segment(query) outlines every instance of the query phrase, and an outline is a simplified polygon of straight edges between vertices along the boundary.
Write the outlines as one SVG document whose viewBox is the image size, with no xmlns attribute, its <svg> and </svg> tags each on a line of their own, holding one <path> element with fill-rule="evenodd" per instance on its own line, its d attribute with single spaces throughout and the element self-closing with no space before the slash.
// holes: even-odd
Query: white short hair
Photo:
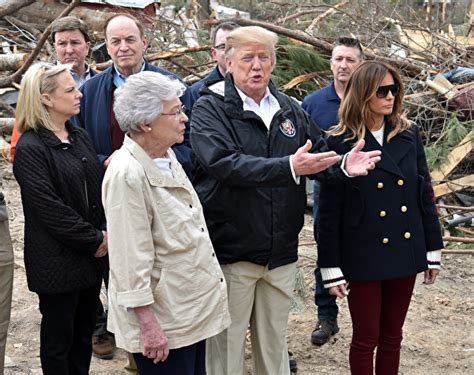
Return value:
<svg viewBox="0 0 474 375">
<path fill-rule="evenodd" d="M 134 131 L 141 131 L 138 125 L 149 124 L 163 112 L 163 103 L 171 101 L 176 98 L 182 96 L 186 89 L 185 85 L 177 79 L 162 74 L 157 72 L 148 71 L 144 71 L 128 77 L 125 83 L 120 87 L 115 90 L 114 113 L 121 130 L 125 132 Z"/>
</svg>

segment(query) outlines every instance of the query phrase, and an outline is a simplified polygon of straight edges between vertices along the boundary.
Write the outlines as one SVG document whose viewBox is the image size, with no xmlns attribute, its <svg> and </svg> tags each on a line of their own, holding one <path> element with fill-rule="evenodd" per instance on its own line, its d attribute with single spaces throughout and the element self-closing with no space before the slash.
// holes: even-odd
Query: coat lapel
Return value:
<svg viewBox="0 0 474 375">
<path fill-rule="evenodd" d="M 370 131 L 366 131 L 365 141 L 366 143 L 363 151 L 375 150 L 379 150 L 382 152 L 381 159 L 375 166 L 388 172 L 404 178 L 405 177 L 398 166 L 399 163 L 409 150 L 412 144 L 411 137 L 404 132 L 391 139 L 389 143 L 386 138 L 392 129 L 392 126 L 386 122 L 384 133 L 384 145 L 382 146 L 379 144 Z"/>
</svg>

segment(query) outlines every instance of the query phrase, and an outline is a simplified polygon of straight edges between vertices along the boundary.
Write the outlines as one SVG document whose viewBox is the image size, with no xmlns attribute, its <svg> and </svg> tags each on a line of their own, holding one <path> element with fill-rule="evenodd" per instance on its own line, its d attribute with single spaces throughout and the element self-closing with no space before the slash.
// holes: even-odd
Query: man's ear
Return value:
<svg viewBox="0 0 474 375">
<path fill-rule="evenodd" d="M 232 60 L 227 58 L 226 59 L 226 72 L 233 73 L 232 68 Z"/>
</svg>

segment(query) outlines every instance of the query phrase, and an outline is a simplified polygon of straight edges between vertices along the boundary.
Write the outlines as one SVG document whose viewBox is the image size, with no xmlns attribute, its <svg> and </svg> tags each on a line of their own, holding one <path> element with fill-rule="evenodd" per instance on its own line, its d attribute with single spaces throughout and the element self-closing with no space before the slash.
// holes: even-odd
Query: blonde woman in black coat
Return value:
<svg viewBox="0 0 474 375">
<path fill-rule="evenodd" d="M 88 374 L 92 349 L 91 338 L 95 323 L 98 298 L 103 257 L 107 254 L 107 238 L 105 230 L 105 218 L 101 202 L 101 185 L 103 170 L 86 131 L 71 125 L 68 119 L 79 112 L 81 95 L 67 66 L 40 63 L 31 67 L 23 78 L 17 108 L 17 126 L 22 135 L 18 143 L 14 163 L 13 172 L 20 186 L 25 220 L 25 266 L 29 289 L 38 294 L 40 311 L 42 315 L 40 339 L 40 356 L 43 373 L 47 375 Z"/>
<path fill-rule="evenodd" d="M 349 357 L 352 375 L 373 375 L 373 355 L 376 347 L 375 374 L 389 375 L 398 373 L 402 328 L 408 309 L 417 273 L 424 272 L 424 284 L 433 284 L 440 269 L 441 250 L 443 245 L 428 168 L 418 127 L 402 116 L 403 84 L 397 71 L 392 67 L 381 62 L 369 61 L 361 64 L 354 71 L 348 83 L 339 113 L 340 123 L 329 131 L 328 145 L 339 154 L 346 153 L 359 139 L 365 139 L 364 151 L 382 150 L 381 160 L 367 176 L 349 178 L 343 181 L 323 184 L 320 199 L 320 217 L 318 231 L 318 247 L 319 261 L 325 286 L 330 293 L 342 298 L 347 295 L 353 326 L 353 334 Z"/>
</svg>

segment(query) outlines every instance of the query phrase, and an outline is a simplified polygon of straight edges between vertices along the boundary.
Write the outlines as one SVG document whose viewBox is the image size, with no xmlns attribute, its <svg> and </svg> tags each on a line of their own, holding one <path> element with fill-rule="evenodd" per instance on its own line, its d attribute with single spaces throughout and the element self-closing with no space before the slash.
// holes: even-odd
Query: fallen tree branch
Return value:
<svg viewBox="0 0 474 375">
<path fill-rule="evenodd" d="M 454 242 L 470 243 L 474 243 L 474 238 L 464 237 L 445 236 L 443 236 L 443 241 Z"/>
<path fill-rule="evenodd" d="M 39 54 L 43 46 L 50 34 L 51 28 L 51 23 L 45 30 L 42 35 L 36 46 L 30 55 L 27 61 L 15 72 L 11 75 L 0 79 L 0 88 L 12 86 L 12 84 L 20 81 L 23 74 L 35 60 Z M 61 18 L 69 14 L 80 2 L 80 0 L 73 0 L 56 19 Z"/>
<path fill-rule="evenodd" d="M 467 207 L 451 205 L 439 204 L 437 204 L 437 207 L 442 208 L 452 209 L 462 211 L 474 211 L 474 207 Z"/>
<path fill-rule="evenodd" d="M 20 68 L 26 62 L 28 58 L 28 54 L 24 53 L 12 53 L 10 54 L 0 54 L 0 71 L 14 71 Z"/>
<path fill-rule="evenodd" d="M 37 29 L 30 24 L 22 21 L 12 16 L 7 16 L 9 17 L 5 17 L 5 20 L 9 22 L 10 24 L 14 26 L 23 33 L 24 33 L 25 30 L 35 38 L 34 41 L 35 41 L 41 38 L 41 31 Z M 48 54 L 53 55 L 54 53 L 53 47 L 52 47 L 50 42 L 47 40 L 44 44 L 48 53 Z"/>
<path fill-rule="evenodd" d="M 305 10 L 291 14 L 291 15 L 283 17 L 280 18 L 275 21 L 276 24 L 283 24 L 288 21 L 299 17 L 314 13 L 319 13 L 322 11 L 319 9 L 308 9 L 310 10 Z"/>
<path fill-rule="evenodd" d="M 0 0 L 0 18 L 4 17 L 16 12 L 18 10 L 33 3 L 36 0 Z"/>
<path fill-rule="evenodd" d="M 305 32 L 311 35 L 313 35 L 313 30 L 317 24 L 318 23 L 322 20 L 330 15 L 334 14 L 337 10 L 345 6 L 349 3 L 349 0 L 345 0 L 340 3 L 332 7 L 326 11 L 322 14 L 316 17 L 308 28 L 306 28 Z"/>
<path fill-rule="evenodd" d="M 474 254 L 474 249 L 446 249 L 442 250 L 443 255 L 444 254 L 461 254 L 470 255 Z"/>
<path fill-rule="evenodd" d="M 320 39 L 308 35 L 298 30 L 291 30 L 266 22 L 240 18 L 235 18 L 231 19 L 227 19 L 224 21 L 235 22 L 242 26 L 260 26 L 281 35 L 289 37 L 313 46 L 319 51 L 328 56 L 330 56 L 333 48 L 332 44 Z M 383 61 L 395 66 L 400 69 L 404 70 L 407 75 L 414 76 L 418 76 L 423 72 L 422 68 L 414 64 L 407 59 L 403 60 L 399 60 L 387 57 L 375 55 L 375 54 L 369 51 L 364 51 L 365 57 L 370 60 L 374 60 L 375 59 Z M 215 20 L 207 22 L 208 25 L 216 25 L 222 22 L 222 20 Z"/>
<path fill-rule="evenodd" d="M 474 237 L 474 232 L 473 230 L 469 230 L 469 229 L 458 226 L 457 228 L 456 226 L 456 229 L 470 235 L 473 235 Z"/>
<path fill-rule="evenodd" d="M 191 53 L 210 50 L 211 46 L 198 46 L 200 47 L 182 48 L 178 48 L 156 53 L 152 53 L 145 56 L 146 59 L 150 62 L 161 60 L 167 60 L 184 55 Z M 95 65 L 94 68 L 100 71 L 102 71 L 106 69 L 112 65 L 112 60 Z M 192 74 L 198 76 L 194 71 Z"/>
</svg>

